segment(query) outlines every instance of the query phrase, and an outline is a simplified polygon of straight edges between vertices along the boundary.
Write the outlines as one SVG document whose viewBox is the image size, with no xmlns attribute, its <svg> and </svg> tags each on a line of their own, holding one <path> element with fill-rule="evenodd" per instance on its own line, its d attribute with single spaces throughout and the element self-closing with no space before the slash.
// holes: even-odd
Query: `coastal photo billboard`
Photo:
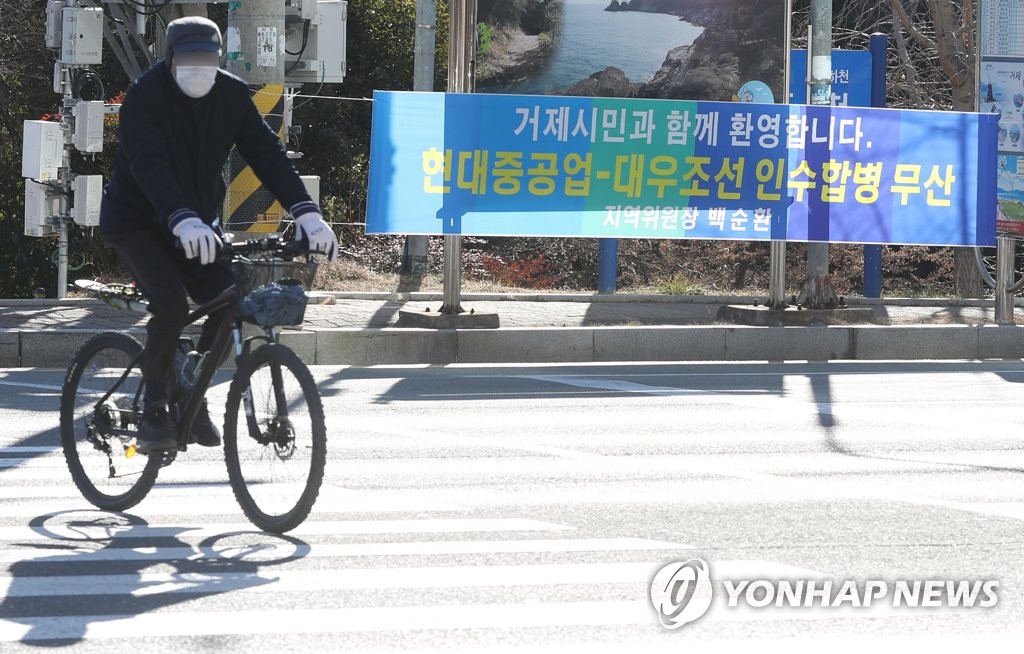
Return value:
<svg viewBox="0 0 1024 654">
<path fill-rule="evenodd" d="M 480 41 L 476 91 L 488 93 L 724 101 L 738 100 L 763 103 L 784 102 L 786 38 L 788 0 L 479 0 Z"/>
</svg>

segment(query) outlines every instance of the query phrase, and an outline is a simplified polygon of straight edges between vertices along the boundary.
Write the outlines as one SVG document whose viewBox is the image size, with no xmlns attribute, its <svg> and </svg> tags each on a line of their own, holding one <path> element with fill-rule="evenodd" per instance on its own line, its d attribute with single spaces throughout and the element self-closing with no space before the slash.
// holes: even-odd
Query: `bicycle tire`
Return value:
<svg viewBox="0 0 1024 654">
<path fill-rule="evenodd" d="M 326 429 L 322 402 L 315 382 L 308 368 L 293 351 L 279 344 L 268 344 L 256 349 L 241 360 L 228 392 L 224 433 L 225 456 L 229 478 L 235 497 L 247 518 L 263 531 L 280 534 L 294 529 L 308 516 L 318 496 L 323 477 L 326 458 Z M 244 394 L 247 390 L 253 402 L 254 414 L 246 410 Z"/>
<path fill-rule="evenodd" d="M 73 481 L 86 500 L 97 508 L 110 511 L 123 511 L 134 506 L 144 499 L 155 483 L 160 466 L 159 458 L 135 454 L 131 447 L 137 425 L 133 417 L 137 412 L 142 376 L 138 366 L 129 367 L 143 348 L 135 338 L 122 333 L 104 332 L 92 337 L 77 351 L 67 372 L 62 388 L 60 408 L 60 430 L 63 453 Z M 110 390 L 111 395 L 102 407 L 96 407 L 96 402 Z"/>
</svg>

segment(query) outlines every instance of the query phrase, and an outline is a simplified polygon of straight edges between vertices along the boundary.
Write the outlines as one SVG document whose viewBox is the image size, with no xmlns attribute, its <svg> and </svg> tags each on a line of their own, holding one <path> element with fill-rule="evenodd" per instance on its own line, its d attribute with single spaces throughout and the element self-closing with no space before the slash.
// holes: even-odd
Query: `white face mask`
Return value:
<svg viewBox="0 0 1024 654">
<path fill-rule="evenodd" d="M 207 95 L 214 85 L 218 69 L 216 66 L 175 66 L 175 79 L 180 89 L 189 97 L 198 99 Z"/>
</svg>

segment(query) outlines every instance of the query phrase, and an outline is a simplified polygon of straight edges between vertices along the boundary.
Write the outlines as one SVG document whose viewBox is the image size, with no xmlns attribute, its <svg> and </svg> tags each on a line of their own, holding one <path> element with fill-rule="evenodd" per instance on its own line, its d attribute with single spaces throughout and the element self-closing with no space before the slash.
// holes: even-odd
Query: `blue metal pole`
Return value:
<svg viewBox="0 0 1024 654">
<path fill-rule="evenodd" d="M 886 107 L 886 73 L 887 35 L 883 33 L 875 33 L 870 36 L 870 51 L 872 55 L 872 84 L 871 95 L 873 107 Z M 882 289 L 882 245 L 865 245 L 864 250 L 864 296 L 871 298 L 880 298 Z"/>
<path fill-rule="evenodd" d="M 599 255 L 598 288 L 598 293 L 614 293 L 616 290 L 617 276 L 617 261 L 618 239 L 610 238 L 601 238 L 599 241 Z"/>
</svg>

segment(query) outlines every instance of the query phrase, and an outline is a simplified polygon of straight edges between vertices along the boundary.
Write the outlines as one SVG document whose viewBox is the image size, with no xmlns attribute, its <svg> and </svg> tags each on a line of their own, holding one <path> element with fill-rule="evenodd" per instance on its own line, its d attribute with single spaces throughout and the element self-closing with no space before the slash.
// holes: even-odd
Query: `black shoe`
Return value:
<svg viewBox="0 0 1024 654">
<path fill-rule="evenodd" d="M 204 401 L 201 405 L 193 423 L 193 433 L 196 439 L 196 443 L 202 446 L 209 447 L 216 447 L 221 445 L 221 436 L 219 430 L 212 420 L 209 413 L 207 403 Z"/>
<path fill-rule="evenodd" d="M 136 442 L 136 450 L 140 453 L 145 454 L 155 450 L 163 450 L 174 449 L 177 445 L 177 436 L 175 427 L 171 420 L 165 407 L 152 407 L 144 411 Z"/>
</svg>

